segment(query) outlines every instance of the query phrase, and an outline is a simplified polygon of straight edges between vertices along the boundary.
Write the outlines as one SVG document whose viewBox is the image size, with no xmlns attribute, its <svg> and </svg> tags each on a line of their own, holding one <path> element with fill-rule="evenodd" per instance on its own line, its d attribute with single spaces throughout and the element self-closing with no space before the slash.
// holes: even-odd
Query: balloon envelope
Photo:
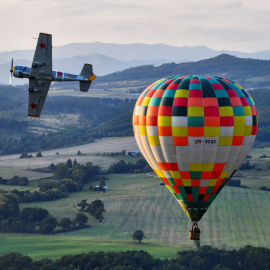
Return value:
<svg viewBox="0 0 270 270">
<path fill-rule="evenodd" d="M 136 141 L 142 153 L 155 172 L 163 181 L 192 221 L 199 221 L 212 202 L 240 166 L 249 152 L 255 139 L 258 123 L 257 111 L 253 100 L 247 91 L 238 84 L 222 77 L 205 75 L 187 75 L 185 76 L 175 76 L 164 78 L 148 86 L 139 97 L 135 106 L 133 116 L 133 127 Z"/>
</svg>

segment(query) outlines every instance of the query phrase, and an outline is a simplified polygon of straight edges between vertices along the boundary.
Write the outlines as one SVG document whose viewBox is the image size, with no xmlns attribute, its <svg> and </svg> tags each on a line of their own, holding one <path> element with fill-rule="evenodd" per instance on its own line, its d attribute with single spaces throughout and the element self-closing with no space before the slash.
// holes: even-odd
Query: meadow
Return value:
<svg viewBox="0 0 270 270">
<path fill-rule="evenodd" d="M 0 234 L 0 254 L 11 252 L 19 252 L 30 256 L 35 259 L 46 257 L 54 259 L 68 253 L 75 254 L 79 252 L 98 251 L 115 251 L 139 249 L 145 250 L 156 257 L 165 258 L 174 257 L 179 250 L 194 248 L 194 243 L 188 239 L 188 235 L 191 222 L 185 214 L 178 203 L 170 193 L 165 186 L 160 186 L 161 180 L 153 174 L 108 174 L 105 181 L 110 190 L 105 193 L 94 193 L 89 191 L 89 184 L 85 185 L 81 192 L 70 193 L 69 197 L 55 201 L 28 203 L 20 203 L 20 208 L 31 207 L 39 207 L 46 208 L 58 221 L 63 217 L 74 218 L 78 211 L 74 206 L 74 200 L 88 199 L 88 201 L 99 199 L 105 203 L 104 223 L 100 224 L 94 217 L 88 215 L 90 228 L 56 235 L 36 235 Z M 270 192 L 258 190 L 261 186 L 270 186 L 268 158 L 259 158 L 264 154 L 269 155 L 270 149 L 251 149 L 250 164 L 257 164 L 254 170 L 238 171 L 234 178 L 240 179 L 242 184 L 252 188 L 225 187 L 210 207 L 207 212 L 199 223 L 201 230 L 201 245 L 209 245 L 217 247 L 238 248 L 248 245 L 270 247 L 270 237 L 267 233 L 270 223 L 269 207 L 270 203 Z M 123 138 L 98 141 L 87 145 L 60 149 L 62 158 L 77 158 L 76 154 L 78 149 L 86 153 L 85 158 L 107 158 L 113 163 L 123 157 L 112 158 L 99 156 L 88 156 L 97 153 L 136 149 L 134 138 Z M 132 242 L 132 233 L 138 229 L 144 230 L 146 238 L 141 245 Z M 22 190 L 28 189 L 32 191 L 37 189 L 36 182 L 33 178 L 27 187 L 0 186 L 0 188 L 7 190 L 15 188 Z M 11 159 L 0 157 L 12 163 L 11 171 L 24 172 L 16 168 L 16 162 L 21 162 L 16 158 Z M 44 151 L 45 157 L 54 154 L 57 150 Z M 138 158 L 124 157 L 125 161 L 136 162 Z M 3 174 L 7 168 L 1 168 Z M 92 182 L 91 185 L 95 185 L 99 182 Z"/>
<path fill-rule="evenodd" d="M 191 222 L 187 217 L 178 203 L 170 193 L 165 186 L 161 186 L 158 178 L 144 174 L 133 175 L 125 174 L 120 175 L 110 174 L 106 182 L 110 190 L 105 193 L 93 193 L 87 190 L 87 185 L 82 192 L 73 193 L 67 198 L 51 202 L 20 203 L 21 209 L 25 207 L 42 207 L 48 209 L 51 214 L 59 219 L 65 216 L 72 218 L 78 213 L 73 204 L 73 200 L 87 199 L 91 201 L 95 199 L 100 199 L 105 203 L 104 224 L 99 224 L 93 217 L 89 217 L 90 228 L 58 235 L 61 237 L 86 240 L 91 239 L 100 242 L 126 242 L 131 241 L 131 234 L 138 229 L 143 230 L 146 236 L 146 242 L 158 245 L 173 246 L 184 248 L 192 248 L 194 243 L 188 239 L 188 232 Z M 238 248 L 248 244 L 259 246 L 270 247 L 269 240 L 266 231 L 270 224 L 270 215 L 268 210 L 270 205 L 270 192 L 258 190 L 233 187 L 225 187 L 210 207 L 199 224 L 202 231 L 201 244 L 219 247 L 224 244 L 229 248 Z"/>
<path fill-rule="evenodd" d="M 87 253 L 91 251 L 97 252 L 101 251 L 105 252 L 114 251 L 143 250 L 160 259 L 176 257 L 176 252 L 183 250 L 183 249 L 175 247 L 168 247 L 164 248 L 164 246 L 148 243 L 139 244 L 135 242 L 104 242 L 92 240 L 91 238 L 86 239 L 74 238 L 65 238 L 60 236 L 40 235 L 29 235 L 7 234 L 0 234 L 0 255 L 2 255 L 11 252 L 21 253 L 30 256 L 32 259 L 36 260 L 44 258 L 49 258 L 54 260 L 64 255 L 69 254 Z"/>
<path fill-rule="evenodd" d="M 62 234 L 66 237 L 79 237 L 83 239 L 87 239 L 87 237 L 94 237 L 103 241 L 130 241 L 132 233 L 137 229 L 143 230 L 146 236 L 146 241 L 150 241 L 158 244 L 169 246 L 176 246 L 189 248 L 193 247 L 193 242 L 188 239 L 188 233 L 191 222 L 182 210 L 178 203 L 164 186 L 156 186 L 142 189 L 149 196 L 144 196 L 128 198 L 122 198 L 110 200 L 104 200 L 106 212 L 104 215 L 105 221 L 102 225 L 83 230 Z M 219 247 L 223 244 L 226 244 L 227 248 L 238 248 L 247 245 L 270 247 L 270 238 L 267 233 L 270 223 L 269 204 L 270 206 L 270 193 L 266 191 L 262 191 L 232 187 L 225 187 L 210 207 L 207 212 L 199 223 L 201 230 L 201 245 L 209 245 Z"/>
<path fill-rule="evenodd" d="M 25 170 L 29 168 L 31 169 L 40 168 L 48 166 L 52 163 L 57 164 L 62 162 L 66 162 L 68 158 L 75 159 L 80 163 L 91 162 L 96 165 L 106 168 L 113 163 L 119 160 L 110 157 L 96 156 L 92 156 L 93 152 L 94 153 L 119 152 L 125 149 L 127 151 L 139 151 L 138 147 L 134 138 L 135 137 L 126 137 L 122 138 L 110 138 L 98 140 L 92 143 L 81 145 L 50 150 L 42 151 L 43 157 L 36 158 L 36 153 L 28 153 L 33 155 L 34 158 L 20 159 L 20 154 L 10 155 L 4 156 L 0 156 L 0 168 L 4 167 L 8 168 L 17 169 L 23 169 Z M 84 155 L 76 155 L 79 149 Z"/>
</svg>

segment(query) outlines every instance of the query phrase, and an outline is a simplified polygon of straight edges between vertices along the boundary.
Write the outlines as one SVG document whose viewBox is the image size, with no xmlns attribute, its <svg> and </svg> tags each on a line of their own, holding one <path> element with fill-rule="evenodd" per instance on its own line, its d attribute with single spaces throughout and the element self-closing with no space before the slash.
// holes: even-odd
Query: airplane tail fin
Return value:
<svg viewBox="0 0 270 270">
<path fill-rule="evenodd" d="M 87 80 L 89 81 L 80 81 L 80 91 L 85 92 L 87 92 L 89 89 L 92 82 L 92 81 L 96 79 L 96 75 L 93 73 L 93 69 L 91 64 L 84 64 L 83 68 L 81 72 L 80 76 L 82 76 L 89 79 Z"/>
<path fill-rule="evenodd" d="M 91 77 L 93 75 L 93 71 L 92 66 L 91 64 L 84 64 L 83 68 L 81 72 L 80 76 L 87 77 Z"/>
</svg>

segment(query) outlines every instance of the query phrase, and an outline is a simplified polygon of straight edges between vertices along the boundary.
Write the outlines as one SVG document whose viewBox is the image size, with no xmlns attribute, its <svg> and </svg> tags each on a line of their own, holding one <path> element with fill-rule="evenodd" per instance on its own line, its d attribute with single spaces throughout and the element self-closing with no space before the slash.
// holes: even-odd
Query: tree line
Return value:
<svg viewBox="0 0 270 270">
<path fill-rule="evenodd" d="M 56 218 L 52 217 L 46 209 L 40 208 L 34 208 L 28 207 L 20 211 L 19 204 L 22 200 L 18 191 L 9 192 L 5 192 L 0 189 L 0 232 L 9 233 L 39 233 L 46 234 L 54 232 L 56 233 L 84 228 L 90 226 L 85 224 L 88 219 L 84 214 L 77 214 L 74 220 L 70 221 L 70 225 L 66 226 L 67 222 L 63 222 L 70 219 L 68 218 L 63 218 L 58 225 Z M 63 229 L 55 231 L 57 225 Z"/>
<path fill-rule="evenodd" d="M 4 178 L 0 177 L 0 185 L 4 185 L 19 186 L 27 186 L 28 184 L 28 178 L 26 177 L 13 176 L 12 178 L 8 179 L 2 179 Z"/>
<path fill-rule="evenodd" d="M 235 270 L 262 270 L 269 269 L 270 261 L 270 249 L 261 247 L 253 247 L 248 245 L 238 250 L 229 250 L 219 249 L 209 246 L 203 246 L 195 250 L 178 251 L 176 257 L 169 259 L 163 259 L 155 258 L 145 251 L 126 251 L 117 252 L 113 251 L 109 252 L 92 252 L 73 255 L 65 255 L 54 261 L 50 259 L 44 259 L 33 261 L 29 256 L 16 253 L 10 253 L 0 256 L 0 270 L 8 269 L 17 270 L 52 270 L 56 269 L 69 270 L 77 269 L 86 270 L 134 270 L 138 269 L 151 270 Z"/>
<path fill-rule="evenodd" d="M 73 168 L 68 168 L 71 164 L 70 158 L 65 164 L 61 163 L 56 166 L 52 164 L 45 170 L 53 172 L 53 178 L 56 180 L 50 180 L 46 179 L 37 181 L 39 189 L 39 191 L 35 191 L 31 192 L 29 190 L 19 191 L 15 189 L 10 191 L 10 193 L 15 194 L 20 197 L 20 201 L 28 203 L 40 201 L 47 201 L 56 200 L 68 197 L 70 192 L 77 192 L 82 190 L 84 184 L 90 182 L 94 177 L 100 173 L 100 167 L 89 162 L 88 161 L 85 165 L 78 163 L 75 159 L 73 163 Z"/>
<path fill-rule="evenodd" d="M 134 164 L 130 162 L 126 162 L 123 160 L 121 160 L 109 166 L 107 173 L 142 173 L 151 172 L 153 171 L 151 167 L 148 164 L 146 160 L 142 157 L 143 158 L 138 159 L 136 163 Z"/>
</svg>

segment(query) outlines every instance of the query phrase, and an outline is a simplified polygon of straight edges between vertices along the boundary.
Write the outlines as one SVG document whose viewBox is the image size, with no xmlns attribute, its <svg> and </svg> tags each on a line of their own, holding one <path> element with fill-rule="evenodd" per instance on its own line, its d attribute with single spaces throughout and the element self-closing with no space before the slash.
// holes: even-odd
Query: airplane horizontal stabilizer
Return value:
<svg viewBox="0 0 270 270">
<path fill-rule="evenodd" d="M 88 92 L 89 89 L 92 82 L 93 81 L 81 81 L 79 82 L 80 86 L 80 91 L 84 92 Z"/>
</svg>

